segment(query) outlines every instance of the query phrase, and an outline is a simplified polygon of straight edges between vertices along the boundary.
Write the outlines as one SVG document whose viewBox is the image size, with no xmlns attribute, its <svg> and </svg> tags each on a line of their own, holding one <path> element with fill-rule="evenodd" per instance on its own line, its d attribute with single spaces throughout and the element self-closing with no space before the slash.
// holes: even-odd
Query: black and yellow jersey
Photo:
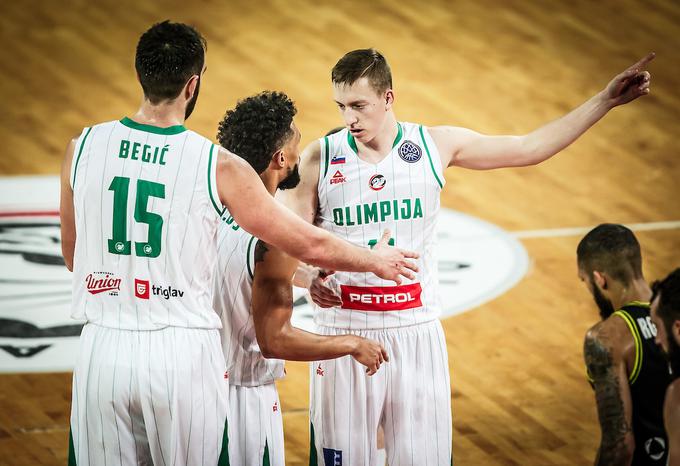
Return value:
<svg viewBox="0 0 680 466">
<path fill-rule="evenodd" d="M 637 466 L 655 465 L 660 466 L 666 465 L 668 453 L 668 442 L 663 423 L 663 403 L 666 389 L 671 380 L 667 361 L 661 350 L 655 342 L 656 328 L 650 318 L 649 303 L 635 301 L 627 304 L 612 314 L 623 319 L 627 325 L 633 337 L 635 345 L 635 354 L 633 368 L 629 375 L 629 381 L 633 410 L 633 432 L 635 440 L 635 450 L 632 465 Z"/>
</svg>

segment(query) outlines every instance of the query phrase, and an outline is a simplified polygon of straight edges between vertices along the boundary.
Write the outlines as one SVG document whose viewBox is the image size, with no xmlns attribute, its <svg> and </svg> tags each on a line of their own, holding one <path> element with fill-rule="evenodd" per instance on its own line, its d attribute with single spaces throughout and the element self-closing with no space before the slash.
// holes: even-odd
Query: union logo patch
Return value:
<svg viewBox="0 0 680 466">
<path fill-rule="evenodd" d="M 398 152 L 401 159 L 408 163 L 414 163 L 421 159 L 422 155 L 422 149 L 416 144 L 409 140 L 405 140 L 399 147 Z"/>
</svg>

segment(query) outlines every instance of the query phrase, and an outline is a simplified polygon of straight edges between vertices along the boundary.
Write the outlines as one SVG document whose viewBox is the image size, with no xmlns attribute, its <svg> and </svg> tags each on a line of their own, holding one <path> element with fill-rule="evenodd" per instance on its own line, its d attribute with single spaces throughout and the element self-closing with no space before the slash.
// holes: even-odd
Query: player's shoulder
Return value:
<svg viewBox="0 0 680 466">
<path fill-rule="evenodd" d="M 621 357 L 633 343 L 633 338 L 625 321 L 617 315 L 612 315 L 607 318 L 597 323 L 586 331 L 584 345 L 584 351 L 588 352 L 605 351 L 609 352 L 613 357 Z"/>
</svg>

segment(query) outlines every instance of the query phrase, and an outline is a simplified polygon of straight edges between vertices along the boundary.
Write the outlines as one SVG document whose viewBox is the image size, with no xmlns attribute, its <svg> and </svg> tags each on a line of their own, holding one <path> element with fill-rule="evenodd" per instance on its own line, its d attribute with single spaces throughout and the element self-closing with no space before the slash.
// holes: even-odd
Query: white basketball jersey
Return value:
<svg viewBox="0 0 680 466">
<path fill-rule="evenodd" d="M 318 190 L 320 211 L 319 226 L 359 246 L 370 247 L 378 241 L 385 229 L 389 229 L 397 247 L 418 252 L 420 256 L 418 264 L 420 270 L 414 281 L 404 280 L 399 287 L 370 273 L 335 272 L 334 278 L 338 284 L 343 303 L 341 308 L 323 309 L 315 307 L 315 321 L 318 325 L 349 329 L 372 329 L 398 327 L 426 322 L 437 318 L 440 313 L 436 251 L 436 224 L 444 178 L 439 153 L 426 128 L 416 124 L 400 122 L 397 135 L 390 153 L 378 164 L 367 163 L 358 157 L 356 143 L 347 129 L 320 140 L 321 158 Z"/>
<path fill-rule="evenodd" d="M 217 269 L 214 280 L 214 307 L 223 322 L 222 343 L 229 374 L 230 385 L 247 386 L 256 386 L 271 383 L 284 376 L 284 362 L 276 359 L 267 359 L 263 357 L 257 342 L 253 318 L 251 310 L 254 267 L 254 252 L 257 239 L 236 224 L 227 210 L 218 229 L 218 258 Z"/>
<path fill-rule="evenodd" d="M 181 126 L 162 128 L 140 124 L 125 118 L 84 129 L 76 144 L 71 171 L 71 185 L 73 189 L 76 226 L 73 287 L 73 317 L 106 327 L 134 330 L 151 330 L 170 326 L 213 329 L 221 327 L 220 319 L 213 309 L 213 277 L 217 252 L 216 236 L 222 208 L 216 188 L 216 165 L 218 150 L 209 140 Z"/>
</svg>

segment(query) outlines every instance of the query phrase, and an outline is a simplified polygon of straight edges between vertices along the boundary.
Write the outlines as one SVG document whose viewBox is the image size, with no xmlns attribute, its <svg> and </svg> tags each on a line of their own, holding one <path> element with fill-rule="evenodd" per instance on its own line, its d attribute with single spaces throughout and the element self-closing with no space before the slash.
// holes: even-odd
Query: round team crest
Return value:
<svg viewBox="0 0 680 466">
<path fill-rule="evenodd" d="M 372 190 L 377 191 L 381 190 L 385 185 L 386 183 L 386 179 L 383 175 L 379 174 L 375 174 L 370 178 L 369 182 L 369 186 Z"/>
<path fill-rule="evenodd" d="M 422 149 L 417 145 L 409 140 L 405 140 L 400 146 L 398 150 L 400 158 L 406 162 L 410 163 L 414 163 L 418 161 L 422 156 Z"/>
</svg>

